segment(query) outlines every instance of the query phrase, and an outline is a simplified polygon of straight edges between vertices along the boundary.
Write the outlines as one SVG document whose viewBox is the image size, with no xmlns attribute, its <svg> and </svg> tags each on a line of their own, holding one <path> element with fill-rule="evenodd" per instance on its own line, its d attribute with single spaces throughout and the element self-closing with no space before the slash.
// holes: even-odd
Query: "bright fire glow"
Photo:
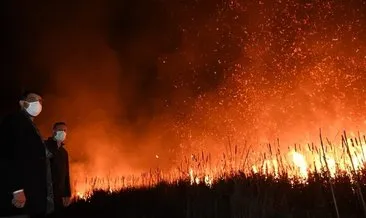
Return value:
<svg viewBox="0 0 366 218">
<path fill-rule="evenodd" d="M 198 184 L 203 184 L 210 186 L 218 179 L 226 177 L 242 171 L 245 175 L 258 174 L 279 178 L 282 175 L 287 175 L 289 180 L 295 179 L 305 183 L 308 178 L 309 173 L 317 173 L 328 172 L 331 178 L 335 178 L 338 172 L 346 173 L 351 177 L 365 167 L 364 144 L 356 138 L 352 140 L 348 138 L 347 143 L 343 143 L 339 146 L 335 146 L 330 143 L 324 146 L 324 154 L 321 148 L 314 146 L 313 148 L 308 145 L 306 149 L 297 146 L 298 151 L 292 150 L 288 151 L 286 155 L 278 154 L 276 159 L 264 156 L 256 163 L 251 163 L 243 164 L 246 160 L 237 161 L 236 165 L 226 160 L 226 163 L 222 160 L 214 167 L 210 167 L 204 164 L 208 161 L 203 155 L 200 159 L 199 157 L 191 154 L 191 162 L 187 162 L 184 167 L 188 170 L 180 169 L 167 172 L 156 171 L 146 174 L 123 177 L 107 178 L 95 178 L 85 179 L 85 182 L 78 181 L 75 185 L 75 192 L 74 197 L 86 199 L 95 189 L 101 189 L 111 192 L 133 187 L 151 187 L 162 181 L 172 184 L 177 182 L 182 179 L 189 180 L 191 185 Z"/>
<path fill-rule="evenodd" d="M 311 173 L 327 172 L 333 179 L 344 172 L 351 176 L 365 167 L 366 145 L 365 132 L 355 135 L 351 131 L 366 131 L 366 89 L 364 83 L 366 79 L 366 49 L 364 1 L 330 1 L 326 0 L 304 1 L 243 1 L 235 0 L 213 2 L 199 1 L 165 5 L 172 16 L 171 25 L 178 28 L 177 39 L 171 41 L 172 34 L 155 35 L 149 40 L 148 30 L 159 33 L 153 27 L 143 31 L 144 37 L 136 37 L 135 44 L 127 46 L 140 60 L 126 59 L 134 65 L 123 70 L 116 67 L 125 64 L 115 64 L 115 78 L 110 73 L 110 67 L 103 68 L 88 61 L 86 70 L 102 69 L 98 76 L 81 76 L 80 82 L 72 77 L 67 80 L 68 88 L 72 82 L 74 87 L 70 95 L 80 94 L 74 101 L 77 106 L 63 108 L 70 111 L 69 120 L 75 120 L 80 132 L 73 130 L 76 140 L 69 143 L 77 146 L 84 144 L 79 155 L 88 170 L 73 174 L 75 196 L 85 198 L 93 188 L 113 191 L 129 187 L 152 186 L 162 181 L 173 183 L 182 178 L 193 184 L 211 185 L 220 178 L 224 178 L 238 172 L 248 175 L 258 174 L 278 178 L 286 175 L 291 182 L 297 179 L 305 183 Z M 141 94 L 133 93 L 136 87 L 131 90 L 120 87 L 118 74 L 125 71 L 126 75 L 138 73 L 150 55 L 154 60 L 148 60 L 146 65 L 156 70 L 156 84 L 147 86 L 146 93 L 149 98 L 142 100 L 136 111 L 146 114 L 156 110 L 151 119 L 137 119 L 135 126 L 119 124 L 120 118 L 124 119 L 131 110 L 120 97 L 122 91 L 128 105 L 135 105 L 129 100 Z M 98 79 L 87 91 L 82 85 L 89 77 Z M 331 139 L 324 137 L 322 147 L 317 132 L 318 127 Z M 341 141 L 339 130 L 349 130 L 347 141 Z M 141 173 L 141 168 L 159 169 Z M 128 87 L 130 81 L 123 77 L 124 85 Z M 95 99 L 103 99 L 103 103 L 96 105 Z M 164 45 L 157 43 L 157 39 L 164 41 Z M 93 88 L 99 84 L 104 84 L 98 89 Z M 160 53 L 167 46 L 169 51 Z M 281 138 L 281 143 L 272 141 Z M 170 158 L 177 161 L 172 165 Z M 128 49 L 121 54 L 129 54 Z M 60 83 L 63 91 L 65 83 Z M 107 66 L 111 65 L 109 61 L 105 61 Z M 102 80 L 105 75 L 111 77 Z M 155 92 L 157 86 L 162 89 Z M 75 117 L 83 117 L 76 121 Z"/>
</svg>

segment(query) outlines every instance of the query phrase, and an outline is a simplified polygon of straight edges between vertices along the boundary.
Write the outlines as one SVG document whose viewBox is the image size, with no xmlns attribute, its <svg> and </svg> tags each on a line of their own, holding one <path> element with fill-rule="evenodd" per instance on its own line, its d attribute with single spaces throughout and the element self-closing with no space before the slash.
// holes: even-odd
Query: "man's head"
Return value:
<svg viewBox="0 0 366 218">
<path fill-rule="evenodd" d="M 43 100 L 41 96 L 35 92 L 33 92 L 27 91 L 23 93 L 19 100 L 19 104 L 21 108 L 22 109 L 26 111 L 31 117 L 35 117 L 39 115 L 41 113 L 42 109 L 42 104 Z"/>
<path fill-rule="evenodd" d="M 65 141 L 66 137 L 67 129 L 66 123 L 64 122 L 58 122 L 53 125 L 53 136 L 56 141 L 61 142 Z"/>
</svg>

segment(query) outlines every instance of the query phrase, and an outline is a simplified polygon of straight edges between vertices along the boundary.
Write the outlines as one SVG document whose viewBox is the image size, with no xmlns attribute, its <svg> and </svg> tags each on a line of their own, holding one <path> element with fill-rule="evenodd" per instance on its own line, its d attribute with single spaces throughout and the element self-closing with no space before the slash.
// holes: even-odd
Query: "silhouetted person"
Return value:
<svg viewBox="0 0 366 218">
<path fill-rule="evenodd" d="M 48 149 L 52 154 L 50 161 L 51 163 L 51 168 L 53 184 L 54 191 L 55 209 L 56 214 L 62 214 L 63 208 L 68 206 L 70 203 L 71 192 L 69 170 L 69 160 L 68 153 L 64 146 L 64 142 L 66 138 L 67 128 L 66 123 L 62 122 L 58 122 L 53 125 L 53 136 L 48 138 L 45 143 Z"/>
<path fill-rule="evenodd" d="M 19 111 L 4 118 L 0 126 L 0 144 L 1 148 L 0 157 L 1 164 L 0 209 L 0 216 L 9 216 L 22 214 L 27 215 L 32 218 L 35 217 L 44 217 L 49 214 L 54 210 L 53 193 L 50 164 L 48 158 L 51 154 L 47 150 L 39 131 L 32 120 L 42 112 L 42 97 L 34 92 L 25 92 L 19 100 L 19 104 L 21 108 Z"/>
</svg>

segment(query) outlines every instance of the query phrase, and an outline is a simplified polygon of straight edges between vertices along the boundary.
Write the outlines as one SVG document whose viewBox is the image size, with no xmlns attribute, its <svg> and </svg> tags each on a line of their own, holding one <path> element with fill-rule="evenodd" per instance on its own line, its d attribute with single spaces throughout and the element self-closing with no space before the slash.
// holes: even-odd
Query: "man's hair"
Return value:
<svg viewBox="0 0 366 218">
<path fill-rule="evenodd" d="M 21 100 L 25 101 L 28 97 L 30 94 L 35 94 L 41 96 L 41 94 L 37 93 L 39 92 L 28 90 L 27 90 L 23 92 L 19 99 L 20 100 Z"/>
<path fill-rule="evenodd" d="M 64 125 L 66 126 L 66 123 L 64 122 L 56 122 L 55 124 L 54 122 L 53 129 L 56 129 L 57 126 Z"/>
</svg>

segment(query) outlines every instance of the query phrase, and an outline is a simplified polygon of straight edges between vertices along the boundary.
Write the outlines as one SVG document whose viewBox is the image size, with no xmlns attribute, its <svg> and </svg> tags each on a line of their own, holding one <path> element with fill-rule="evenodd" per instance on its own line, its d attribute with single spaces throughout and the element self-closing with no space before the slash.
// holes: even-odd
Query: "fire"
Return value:
<svg viewBox="0 0 366 218">
<path fill-rule="evenodd" d="M 132 175 L 127 177 L 105 178 L 94 178 L 86 179 L 84 183 L 74 183 L 75 192 L 74 197 L 81 199 L 87 199 L 94 189 L 100 189 L 112 192 L 133 187 L 148 187 L 153 186 L 163 181 L 168 183 L 173 184 L 181 180 L 188 180 L 191 185 L 205 184 L 210 187 L 217 180 L 228 177 L 238 172 L 242 172 L 246 175 L 259 174 L 278 178 L 286 174 L 289 180 L 295 180 L 306 183 L 309 173 L 319 173 L 328 172 L 331 178 L 336 178 L 339 173 L 347 173 L 350 177 L 354 177 L 354 173 L 358 173 L 364 168 L 366 161 L 364 157 L 365 145 L 358 139 L 353 139 L 349 139 L 341 144 L 336 146 L 328 142 L 323 151 L 319 148 L 314 146 L 313 149 L 309 144 L 306 149 L 296 145 L 296 149 L 292 149 L 283 155 L 277 155 L 276 159 L 265 155 L 255 163 L 248 163 L 247 167 L 243 167 L 239 161 L 237 166 L 232 163 L 226 163 L 221 160 L 219 164 L 214 167 L 210 167 L 204 163 L 207 162 L 202 153 L 200 159 L 198 155 L 191 155 L 192 162 L 186 162 L 186 171 L 182 169 L 165 172 L 157 171 L 151 171 L 147 174 L 137 175 Z"/>
<path fill-rule="evenodd" d="M 77 192 L 75 196 L 74 197 L 78 199 L 85 199 L 83 200 L 87 199 L 87 197 L 86 193 L 81 192 Z"/>
<path fill-rule="evenodd" d="M 286 176 L 290 180 L 298 180 L 305 183 L 311 173 L 325 173 L 334 179 L 343 172 L 352 177 L 365 167 L 366 140 L 353 133 L 338 139 L 338 131 L 343 128 L 352 131 L 366 129 L 365 115 L 366 102 L 364 85 L 366 64 L 364 28 L 364 13 L 358 10 L 364 6 L 364 1 L 310 1 L 263 1 L 259 4 L 252 1 L 234 2 L 217 11 L 210 11 L 209 16 L 194 16 L 195 5 L 189 10 L 185 6 L 182 15 L 187 13 L 188 20 L 174 25 L 181 28 L 182 45 L 177 46 L 178 52 L 161 55 L 162 63 L 157 64 L 159 81 L 166 82 L 173 92 L 156 100 L 162 113 L 162 121 L 148 121 L 153 133 L 142 144 L 169 144 L 159 136 L 162 129 L 169 130 L 166 134 L 177 140 L 178 148 L 183 154 L 176 154 L 178 162 L 169 169 L 155 170 L 141 174 L 104 176 L 94 172 L 84 181 L 84 175 L 74 175 L 78 181 L 74 186 L 76 196 L 84 198 L 94 189 L 113 191 L 133 187 L 152 186 L 162 181 L 173 183 L 183 179 L 193 185 L 200 184 L 212 185 L 216 181 L 240 172 L 247 176 L 257 174 L 278 178 Z M 99 144 L 112 144 L 114 140 L 105 140 L 124 131 L 108 126 L 103 133 L 116 129 L 116 134 L 101 134 L 85 144 L 95 143 L 100 151 L 107 150 Z M 95 155 L 99 159 L 108 159 L 108 164 L 102 166 L 97 162 L 100 171 L 108 170 L 120 156 L 113 150 L 105 155 Z M 166 154 L 162 151 L 146 146 L 155 162 L 163 161 Z M 317 133 L 310 131 L 320 127 L 332 137 L 316 144 L 307 142 L 318 142 Z M 265 146 L 262 145 L 278 137 L 284 141 Z M 128 146 L 132 147 L 136 144 L 134 140 L 120 140 Z M 105 114 L 110 115 L 110 108 L 119 107 L 105 107 Z M 244 141 L 256 147 L 244 146 Z M 297 144 L 285 149 L 291 143 Z M 226 142 L 228 136 L 233 141 Z M 97 143 L 95 138 L 101 138 Z"/>
<path fill-rule="evenodd" d="M 306 179 L 308 175 L 308 165 L 306 161 L 304 156 L 301 154 L 297 152 L 293 151 L 292 153 L 292 157 L 294 165 L 297 167 L 298 167 L 299 172 L 299 176 Z"/>
</svg>

